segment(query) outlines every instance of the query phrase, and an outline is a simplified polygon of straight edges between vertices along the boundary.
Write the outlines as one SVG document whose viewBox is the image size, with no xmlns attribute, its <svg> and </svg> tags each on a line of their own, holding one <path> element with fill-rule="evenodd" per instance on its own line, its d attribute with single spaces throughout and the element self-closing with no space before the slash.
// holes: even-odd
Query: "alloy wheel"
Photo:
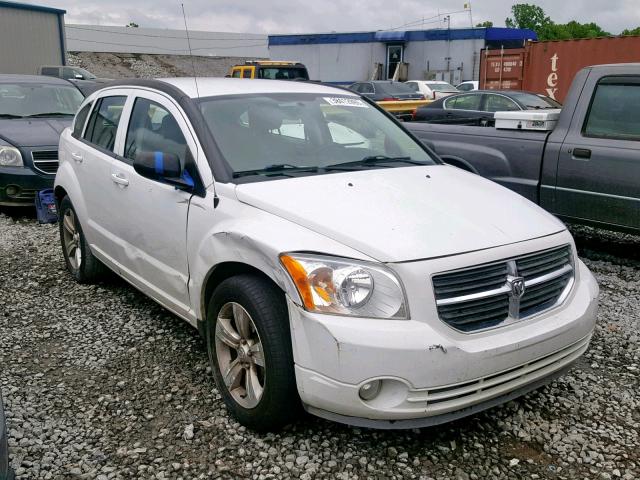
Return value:
<svg viewBox="0 0 640 480">
<path fill-rule="evenodd" d="M 228 390 L 235 401 L 244 408 L 253 408 L 257 406 L 264 392 L 266 374 L 263 347 L 255 323 L 248 312 L 239 303 L 229 302 L 222 306 L 218 314 L 215 331 L 215 343 L 217 360 L 221 375 Z"/>
<path fill-rule="evenodd" d="M 63 218 L 64 249 L 64 253 L 68 259 L 69 263 L 74 270 L 78 270 L 80 268 L 82 261 L 82 254 L 80 246 L 80 234 L 77 227 L 75 214 L 73 210 L 70 208 L 65 211 Z"/>
</svg>

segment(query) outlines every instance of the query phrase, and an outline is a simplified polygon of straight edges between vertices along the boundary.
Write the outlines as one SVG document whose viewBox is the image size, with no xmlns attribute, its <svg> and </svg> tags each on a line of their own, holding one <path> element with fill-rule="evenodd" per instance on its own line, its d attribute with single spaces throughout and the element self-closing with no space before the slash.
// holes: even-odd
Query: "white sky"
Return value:
<svg viewBox="0 0 640 480">
<path fill-rule="evenodd" d="M 411 28 L 420 28 L 424 17 L 424 28 L 437 28 L 446 24 L 436 15 L 463 10 L 465 0 L 366 0 L 322 0 L 318 1 L 272 0 L 183 0 L 190 30 L 199 30 L 252 33 L 305 33 L 339 31 L 382 30 L 411 23 Z M 51 6 L 67 10 L 66 22 L 123 26 L 133 20 L 142 27 L 180 29 L 184 27 L 179 0 L 32 0 L 27 3 Z M 625 28 L 640 26 L 640 0 L 529 0 L 528 3 L 539 4 L 556 23 L 564 23 L 574 19 L 583 23 L 594 22 L 615 35 Z M 488 20 L 493 21 L 495 26 L 503 26 L 512 4 L 520 2 L 499 0 L 472 0 L 473 24 Z M 469 12 L 451 13 L 451 27 L 468 27 L 470 23 Z"/>
</svg>

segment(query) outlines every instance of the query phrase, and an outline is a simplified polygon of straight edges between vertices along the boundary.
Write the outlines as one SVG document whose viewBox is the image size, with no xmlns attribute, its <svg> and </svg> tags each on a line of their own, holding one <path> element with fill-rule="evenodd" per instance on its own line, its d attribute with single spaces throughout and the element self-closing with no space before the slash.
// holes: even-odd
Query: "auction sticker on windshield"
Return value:
<svg viewBox="0 0 640 480">
<path fill-rule="evenodd" d="M 338 97 L 323 97 L 324 100 L 331 105 L 336 106 L 355 107 L 359 107 L 368 108 L 368 106 L 365 102 L 360 99 L 356 98 Z"/>
</svg>

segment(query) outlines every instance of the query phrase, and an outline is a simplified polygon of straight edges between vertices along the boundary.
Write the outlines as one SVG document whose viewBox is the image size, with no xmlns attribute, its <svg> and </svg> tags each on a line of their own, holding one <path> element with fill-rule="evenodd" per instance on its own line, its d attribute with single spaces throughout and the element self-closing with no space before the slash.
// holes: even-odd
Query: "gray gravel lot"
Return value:
<svg viewBox="0 0 640 480">
<path fill-rule="evenodd" d="M 307 417 L 279 434 L 258 435 L 244 429 L 227 416 L 208 369 L 204 345 L 196 331 L 115 277 L 98 286 L 78 286 L 65 271 L 55 225 L 38 225 L 33 218 L 0 214 L 0 386 L 6 401 L 13 463 L 20 479 L 85 479 L 298 478 L 362 479 L 366 478 L 475 479 L 640 479 L 640 350 L 638 346 L 640 307 L 640 238 L 575 228 L 581 254 L 601 284 L 601 307 L 598 325 L 590 351 L 568 375 L 525 398 L 445 426 L 413 431 L 383 432 L 353 428 Z"/>
</svg>

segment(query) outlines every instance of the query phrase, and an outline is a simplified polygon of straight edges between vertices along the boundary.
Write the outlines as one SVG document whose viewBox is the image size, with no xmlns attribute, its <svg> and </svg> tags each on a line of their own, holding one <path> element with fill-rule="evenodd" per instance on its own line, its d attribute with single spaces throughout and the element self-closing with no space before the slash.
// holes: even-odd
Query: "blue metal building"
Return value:
<svg viewBox="0 0 640 480">
<path fill-rule="evenodd" d="M 494 28 L 465 28 L 461 29 L 445 29 L 307 34 L 269 35 L 269 51 L 271 59 L 300 61 L 306 65 L 312 79 L 341 84 L 347 84 L 372 78 L 391 79 L 399 62 L 407 64 L 407 79 L 435 79 L 448 81 L 455 84 L 465 80 L 478 80 L 480 52 L 482 48 L 509 48 L 520 47 L 528 40 L 537 40 L 536 32 L 526 29 Z"/>
</svg>

